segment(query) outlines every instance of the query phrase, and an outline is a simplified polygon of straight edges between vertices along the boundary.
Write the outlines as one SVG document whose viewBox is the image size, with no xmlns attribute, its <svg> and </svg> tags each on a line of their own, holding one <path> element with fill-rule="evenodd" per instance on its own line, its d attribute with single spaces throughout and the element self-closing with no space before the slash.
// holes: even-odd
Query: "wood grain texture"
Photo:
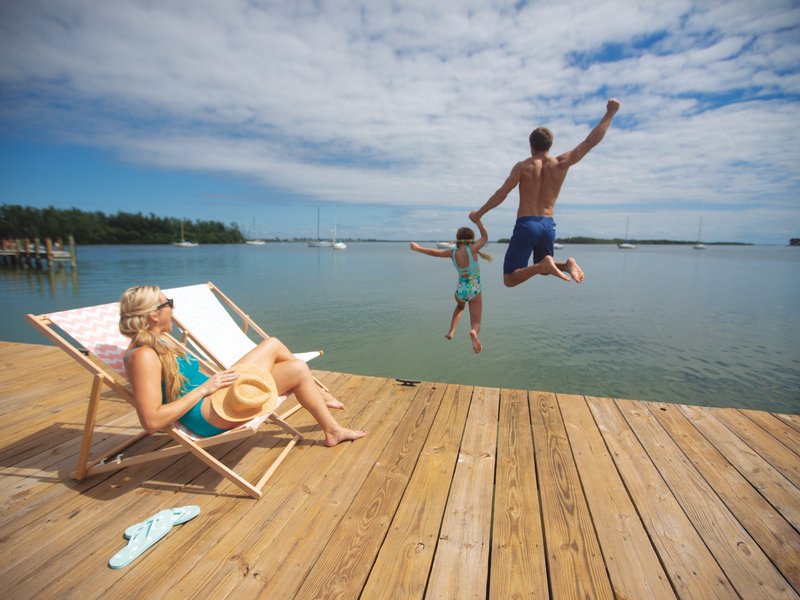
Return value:
<svg viewBox="0 0 800 600">
<path fill-rule="evenodd" d="M 282 464 L 257 502 L 190 455 L 180 455 L 75 482 L 70 477 L 80 445 L 92 377 L 56 347 L 0 343 L 0 520 L 0 584 L 7 598 L 120 597 L 241 598 L 505 598 L 669 598 L 796 597 L 800 573 L 800 490 L 797 485 L 800 420 L 796 415 L 774 415 L 755 411 L 639 402 L 424 382 L 415 387 L 399 385 L 394 379 L 315 371 L 315 375 L 348 405 L 334 416 L 344 425 L 368 429 L 367 438 L 331 449 L 324 447 L 318 426 L 305 410 L 287 419 L 306 436 Z M 124 570 L 109 570 L 107 560 L 124 545 L 123 529 L 165 508 L 188 504 L 201 506 L 198 518 L 177 527 Z M 260 473 L 279 451 L 283 435 L 277 430 L 215 447 L 212 453 L 248 478 Z M 131 408 L 111 392 L 104 392 L 98 415 L 98 448 L 113 446 L 139 428 Z M 148 436 L 131 447 L 132 454 L 154 450 L 169 442 L 165 436 Z"/>
</svg>

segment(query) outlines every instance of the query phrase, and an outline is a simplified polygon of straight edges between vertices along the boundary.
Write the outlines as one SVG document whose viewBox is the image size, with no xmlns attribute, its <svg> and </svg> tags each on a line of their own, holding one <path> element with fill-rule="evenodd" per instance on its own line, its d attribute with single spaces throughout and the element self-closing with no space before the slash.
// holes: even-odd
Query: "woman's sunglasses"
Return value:
<svg viewBox="0 0 800 600">
<path fill-rule="evenodd" d="M 169 306 L 172 310 L 174 307 L 174 303 L 173 299 L 169 298 L 164 302 L 160 304 L 156 307 L 156 310 L 159 310 L 163 308 Z"/>
</svg>

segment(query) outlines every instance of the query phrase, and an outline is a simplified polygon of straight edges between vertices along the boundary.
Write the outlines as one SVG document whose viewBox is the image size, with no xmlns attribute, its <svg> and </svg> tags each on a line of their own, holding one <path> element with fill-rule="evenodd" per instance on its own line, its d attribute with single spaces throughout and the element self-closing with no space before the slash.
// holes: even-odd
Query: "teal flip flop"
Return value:
<svg viewBox="0 0 800 600">
<path fill-rule="evenodd" d="M 169 509 L 172 513 L 172 526 L 182 524 L 196 517 L 201 511 L 200 507 L 196 505 L 186 505 L 188 506 L 177 507 Z M 130 539 L 136 534 L 137 530 L 145 525 L 146 521 L 144 521 L 130 526 L 125 530 L 123 535 L 126 539 Z"/>
<path fill-rule="evenodd" d="M 168 509 L 160 512 L 144 521 L 141 527 L 137 529 L 125 547 L 111 557 L 108 564 L 111 569 L 118 569 L 125 567 L 138 557 L 154 544 L 161 539 L 171 530 L 173 521 L 172 510 Z"/>
</svg>

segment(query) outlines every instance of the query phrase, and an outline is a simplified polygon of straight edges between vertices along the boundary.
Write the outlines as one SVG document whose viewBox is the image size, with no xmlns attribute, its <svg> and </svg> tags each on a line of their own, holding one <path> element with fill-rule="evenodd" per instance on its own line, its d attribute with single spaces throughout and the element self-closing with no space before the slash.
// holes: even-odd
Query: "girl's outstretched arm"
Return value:
<svg viewBox="0 0 800 600">
<path fill-rule="evenodd" d="M 419 245 L 415 242 L 410 242 L 410 249 L 430 256 L 439 257 L 449 258 L 451 255 L 451 251 L 442 249 L 442 250 L 423 247 Z"/>
</svg>

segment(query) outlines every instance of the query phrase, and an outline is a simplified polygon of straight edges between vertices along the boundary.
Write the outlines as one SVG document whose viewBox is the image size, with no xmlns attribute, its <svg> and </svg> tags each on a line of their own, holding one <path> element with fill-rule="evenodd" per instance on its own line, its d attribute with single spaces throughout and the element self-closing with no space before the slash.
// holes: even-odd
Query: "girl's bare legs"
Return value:
<svg viewBox="0 0 800 600">
<path fill-rule="evenodd" d="M 459 322 L 465 308 L 465 304 L 461 300 L 456 299 L 456 306 L 453 313 L 451 321 L 450 328 L 448 332 L 445 336 L 448 340 L 453 338 Z"/>
<path fill-rule="evenodd" d="M 471 326 L 470 335 L 472 342 L 473 349 L 476 354 L 482 352 L 482 345 L 478 337 L 478 333 L 480 332 L 482 311 L 482 296 L 480 293 L 470 300 L 469 306 Z"/>
<path fill-rule="evenodd" d="M 271 371 L 276 364 L 297 360 L 290 351 L 278 338 L 272 337 L 267 337 L 252 350 L 239 359 L 237 363 L 258 365 Z M 338 400 L 326 389 L 319 388 L 325 403 L 329 408 L 338 409 L 343 409 L 345 405 Z"/>
<path fill-rule="evenodd" d="M 298 359 L 273 364 L 272 374 L 276 382 L 280 394 L 294 393 L 299 403 L 310 412 L 322 429 L 325 435 L 325 445 L 334 446 L 343 441 L 355 440 L 365 436 L 367 432 L 344 428 L 333 417 L 322 395 L 322 391 L 315 381 L 306 363 Z"/>
</svg>

